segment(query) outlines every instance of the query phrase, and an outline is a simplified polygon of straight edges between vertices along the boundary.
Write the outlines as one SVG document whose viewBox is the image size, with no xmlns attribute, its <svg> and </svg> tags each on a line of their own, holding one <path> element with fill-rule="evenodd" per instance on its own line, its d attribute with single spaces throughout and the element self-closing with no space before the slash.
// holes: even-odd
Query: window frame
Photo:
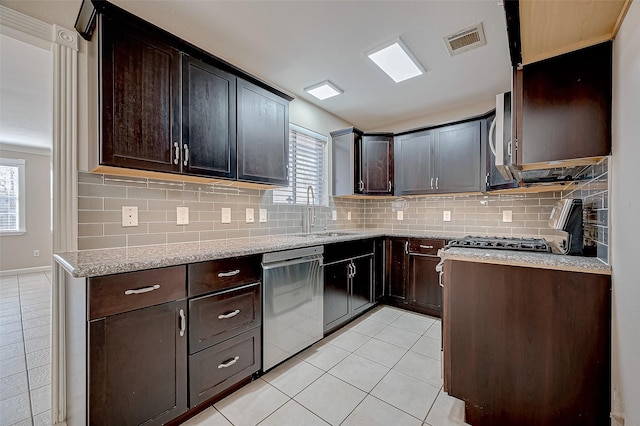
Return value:
<svg viewBox="0 0 640 426">
<path fill-rule="evenodd" d="M 0 236 L 22 235 L 26 233 L 26 211 L 25 172 L 26 162 L 24 159 L 0 158 L 0 166 L 18 167 L 18 192 L 17 207 L 18 211 L 17 218 L 18 223 L 17 230 L 4 230 L 0 229 Z"/>
<path fill-rule="evenodd" d="M 328 157 L 329 137 L 320 133 L 316 132 L 293 123 L 289 123 L 289 130 L 296 132 L 321 141 L 324 145 L 322 149 L 322 163 L 323 165 L 321 173 L 319 177 L 319 182 L 323 182 L 321 194 L 315 194 L 315 206 L 329 206 L 329 189 L 328 174 L 329 170 Z M 303 206 L 307 203 L 288 203 L 280 201 L 276 201 L 274 196 L 273 200 L 273 204 L 280 205 Z M 291 188 L 293 193 L 297 193 L 294 186 L 293 188 L 294 182 L 291 178 L 289 184 L 286 189 Z M 274 192 L 280 190 L 285 189 L 285 188 L 277 188 L 273 190 Z M 292 150 L 289 148 L 289 155 L 292 156 Z M 290 160 L 289 158 L 287 164 L 289 164 Z M 291 171 L 292 175 L 295 171 Z"/>
</svg>

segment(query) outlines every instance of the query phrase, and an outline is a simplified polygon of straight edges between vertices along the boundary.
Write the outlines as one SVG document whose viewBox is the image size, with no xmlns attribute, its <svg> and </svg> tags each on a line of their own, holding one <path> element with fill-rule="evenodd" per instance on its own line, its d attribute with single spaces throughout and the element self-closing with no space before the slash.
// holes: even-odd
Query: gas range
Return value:
<svg viewBox="0 0 640 426">
<path fill-rule="evenodd" d="M 510 250 L 536 252 L 551 253 L 551 247 L 545 239 L 539 238 L 525 238 L 503 237 L 493 237 L 467 236 L 459 239 L 451 240 L 446 247 L 482 248 L 489 249 Z"/>
</svg>

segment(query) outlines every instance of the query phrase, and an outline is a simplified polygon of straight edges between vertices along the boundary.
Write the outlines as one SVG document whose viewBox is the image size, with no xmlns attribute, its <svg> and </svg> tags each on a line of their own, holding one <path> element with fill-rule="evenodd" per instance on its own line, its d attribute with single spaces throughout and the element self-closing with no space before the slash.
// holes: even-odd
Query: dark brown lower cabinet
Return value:
<svg viewBox="0 0 640 426">
<path fill-rule="evenodd" d="M 435 269 L 441 258 L 437 257 L 414 255 L 410 255 L 409 260 L 409 283 L 410 305 L 416 308 L 421 308 L 425 313 L 437 316 L 441 316 L 442 292 L 442 288 L 439 283 L 439 276 Z"/>
<path fill-rule="evenodd" d="M 189 356 L 189 391 L 190 407 L 193 407 L 219 394 L 231 386 L 250 376 L 261 368 L 261 330 L 259 327 L 224 341 L 216 345 Z"/>
<path fill-rule="evenodd" d="M 181 300 L 100 318 L 89 323 L 89 424 L 94 425 L 161 425 L 187 411 L 187 337 L 181 319 L 186 312 L 186 302 Z"/>
<path fill-rule="evenodd" d="M 610 276 L 594 274 L 448 260 L 445 264 L 444 346 L 445 390 L 451 395 L 465 401 L 466 422 L 475 426 L 492 425 L 609 425 L 610 397 L 611 281 Z"/>
</svg>

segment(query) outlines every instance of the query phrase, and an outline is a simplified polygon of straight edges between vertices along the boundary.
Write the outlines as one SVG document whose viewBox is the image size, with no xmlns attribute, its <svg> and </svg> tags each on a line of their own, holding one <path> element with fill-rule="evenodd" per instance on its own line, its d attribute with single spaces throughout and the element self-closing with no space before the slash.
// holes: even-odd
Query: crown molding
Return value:
<svg viewBox="0 0 640 426">
<path fill-rule="evenodd" d="M 44 49 L 51 50 L 53 44 L 59 44 L 78 51 L 78 38 L 76 32 L 57 25 L 52 25 L 14 10 L 3 5 L 0 5 L 0 33 L 27 43 Z"/>
</svg>

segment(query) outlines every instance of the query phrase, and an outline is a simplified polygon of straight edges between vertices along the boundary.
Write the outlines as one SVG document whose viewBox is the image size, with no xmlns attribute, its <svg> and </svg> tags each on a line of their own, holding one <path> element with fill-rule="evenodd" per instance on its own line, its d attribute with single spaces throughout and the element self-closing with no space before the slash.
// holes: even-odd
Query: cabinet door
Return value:
<svg viewBox="0 0 640 426">
<path fill-rule="evenodd" d="M 435 129 L 435 189 L 440 193 L 463 192 L 481 191 L 480 183 L 481 147 L 480 143 L 481 129 L 480 121 L 464 123 Z"/>
<path fill-rule="evenodd" d="M 183 94 L 182 125 L 183 172 L 190 174 L 234 178 L 236 173 L 236 77 L 194 58 L 183 56 Z"/>
<path fill-rule="evenodd" d="M 393 194 L 393 136 L 389 135 L 382 136 L 376 135 L 369 136 L 365 135 L 362 139 L 363 153 L 363 166 L 364 192 L 371 195 L 380 194 Z"/>
<path fill-rule="evenodd" d="M 418 308 L 422 308 L 432 315 L 441 316 L 442 292 L 442 288 L 439 284 L 439 275 L 435 270 L 436 265 L 440 262 L 440 257 L 435 257 L 419 255 L 411 255 L 409 260 L 410 264 L 409 280 L 410 296 L 410 303 Z"/>
<path fill-rule="evenodd" d="M 244 80 L 237 79 L 237 179 L 241 180 L 283 185 L 288 185 L 289 139 L 289 102 L 278 96 Z"/>
<path fill-rule="evenodd" d="M 186 302 L 177 301 L 94 320 L 89 323 L 89 424 L 94 425 L 160 425 L 176 417 L 187 410 L 187 338 L 180 312 L 186 313 Z"/>
<path fill-rule="evenodd" d="M 102 130 L 100 163 L 105 165 L 168 172 L 180 172 L 180 149 L 177 157 L 174 144 L 180 144 L 180 53 L 159 38 L 130 26 L 119 25 L 103 16 L 101 47 L 102 109 L 101 124 Z"/>
<path fill-rule="evenodd" d="M 396 184 L 395 195 L 425 194 L 434 192 L 434 178 L 432 173 L 433 161 L 433 141 L 434 135 L 433 131 L 429 130 L 400 136 L 395 139 L 394 146 L 394 155 Z"/>
<path fill-rule="evenodd" d="M 387 295 L 393 302 L 399 302 L 408 303 L 407 294 L 408 255 L 407 250 L 409 241 L 405 238 L 389 238 L 387 244 L 387 286 L 388 288 Z"/>
<path fill-rule="evenodd" d="M 351 280 L 351 315 L 356 316 L 373 305 L 373 298 L 372 294 L 373 288 L 373 254 L 369 256 L 353 259 L 352 263 L 353 273 Z"/>
<path fill-rule="evenodd" d="M 516 72 L 515 79 L 518 145 L 517 158 L 518 164 L 523 164 L 608 155 L 611 151 L 612 42 L 606 42 L 601 44 L 528 65 Z"/>
<path fill-rule="evenodd" d="M 346 321 L 350 318 L 350 297 L 348 265 L 351 261 L 342 261 L 324 266 L 324 304 L 323 308 L 324 328 L 325 332 Z"/>
</svg>

